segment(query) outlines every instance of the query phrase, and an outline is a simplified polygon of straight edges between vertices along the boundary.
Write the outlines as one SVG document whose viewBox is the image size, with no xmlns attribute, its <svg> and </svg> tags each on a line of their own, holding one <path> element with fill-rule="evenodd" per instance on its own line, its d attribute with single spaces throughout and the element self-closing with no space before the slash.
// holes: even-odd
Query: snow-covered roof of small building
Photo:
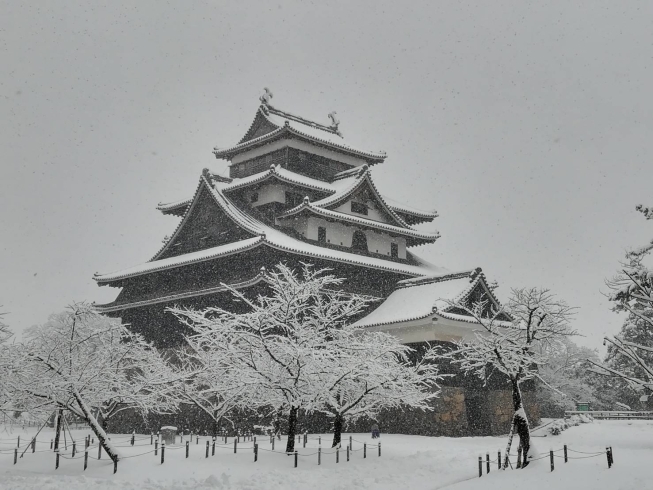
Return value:
<svg viewBox="0 0 653 490">
<path fill-rule="evenodd" d="M 245 137 L 236 145 L 223 149 L 215 148 L 214 153 L 217 158 L 230 158 L 241 151 L 264 144 L 283 136 L 288 135 L 300 138 L 350 154 L 367 159 L 372 163 L 382 162 L 386 157 L 386 152 L 378 152 L 362 151 L 347 143 L 335 125 L 328 126 L 308 120 L 285 111 L 280 110 L 265 102 L 260 105 L 253 122 Z M 263 122 L 270 126 L 270 131 L 248 140 L 247 136 L 255 134 L 253 130 L 255 126 L 259 125 Z"/>
<path fill-rule="evenodd" d="M 418 277 L 397 282 L 395 289 L 382 304 L 368 315 L 354 324 L 363 327 L 371 327 L 420 320 L 436 314 L 443 317 L 466 322 L 476 323 L 473 317 L 454 312 L 453 304 L 463 304 L 480 284 L 485 282 L 485 277 L 480 268 L 461 272 Z M 499 301 L 485 285 L 485 291 L 495 306 L 500 306 Z"/>
</svg>

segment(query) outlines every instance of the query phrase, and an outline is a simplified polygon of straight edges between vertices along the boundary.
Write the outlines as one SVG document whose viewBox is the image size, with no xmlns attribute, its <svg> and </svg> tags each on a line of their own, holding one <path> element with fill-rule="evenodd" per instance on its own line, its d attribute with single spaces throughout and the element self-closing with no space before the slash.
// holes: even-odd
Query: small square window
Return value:
<svg viewBox="0 0 653 490">
<path fill-rule="evenodd" d="M 351 204 L 351 211 L 358 214 L 367 215 L 368 213 L 368 209 L 366 205 L 362 203 L 352 201 Z"/>
</svg>

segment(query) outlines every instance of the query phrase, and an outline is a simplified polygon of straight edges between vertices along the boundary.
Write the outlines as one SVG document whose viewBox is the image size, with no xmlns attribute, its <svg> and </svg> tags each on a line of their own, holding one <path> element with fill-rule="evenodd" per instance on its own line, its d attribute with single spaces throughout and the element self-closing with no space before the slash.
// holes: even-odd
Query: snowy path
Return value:
<svg viewBox="0 0 653 490">
<path fill-rule="evenodd" d="M 205 458 L 205 437 L 190 445 L 190 458 L 185 459 L 185 449 L 179 444 L 176 449 L 166 448 L 165 463 L 152 453 L 137 457 L 128 457 L 150 451 L 149 437 L 139 440 L 133 449 L 129 444 L 129 436 L 111 436 L 125 458 L 118 464 L 118 473 L 114 475 L 111 461 L 104 455 L 100 461 L 96 460 L 97 448 L 91 451 L 88 470 L 83 472 L 83 454 L 76 460 L 61 459 L 59 469 L 55 471 L 55 455 L 48 449 L 52 431 L 39 435 L 36 453 L 29 451 L 13 466 L 13 451 L 17 434 L 21 435 L 21 451 L 35 430 L 0 432 L 0 489 L 79 490 L 87 488 L 165 490 L 200 488 L 251 490 L 316 489 L 432 490 L 443 488 L 456 490 L 512 488 L 519 486 L 530 490 L 575 489 L 653 489 L 650 464 L 653 454 L 653 421 L 599 421 L 566 430 L 559 436 L 533 439 L 537 448 L 546 453 L 552 447 L 559 450 L 566 442 L 572 450 L 592 452 L 601 451 L 609 444 L 614 448 L 615 466 L 608 471 L 605 456 L 574 460 L 565 465 L 561 459 L 556 459 L 556 471 L 550 473 L 548 458 L 535 462 L 526 470 L 498 472 L 494 463 L 490 475 L 477 478 L 477 457 L 489 450 L 492 458 L 505 444 L 505 438 L 441 438 L 395 435 L 382 435 L 382 458 L 377 457 L 376 447 L 368 448 L 367 458 L 363 459 L 362 450 L 355 451 L 347 464 L 345 451 L 340 451 L 340 464 L 335 464 L 335 456 L 328 447 L 329 435 L 321 436 L 325 444 L 321 466 L 317 465 L 317 440 L 311 440 L 295 469 L 293 459 L 278 451 L 270 452 L 269 439 L 259 437 L 260 449 L 258 462 L 254 463 L 251 442 L 240 443 L 237 454 L 233 454 L 233 438 L 227 448 L 216 447 L 216 455 Z M 367 434 L 353 434 L 355 440 L 374 443 Z M 82 447 L 86 431 L 76 431 L 76 437 Z M 354 449 L 362 448 L 362 444 L 354 442 Z M 284 446 L 277 441 L 277 449 Z M 570 456 L 583 456 L 569 452 Z"/>
</svg>

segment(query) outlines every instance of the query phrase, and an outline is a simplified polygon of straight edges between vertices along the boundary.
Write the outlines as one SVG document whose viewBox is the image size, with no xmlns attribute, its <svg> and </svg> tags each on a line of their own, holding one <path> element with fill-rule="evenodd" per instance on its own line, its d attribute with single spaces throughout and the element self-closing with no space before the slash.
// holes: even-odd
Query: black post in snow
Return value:
<svg viewBox="0 0 653 490">
<path fill-rule="evenodd" d="M 553 471 L 554 471 L 554 455 L 553 450 L 550 450 L 550 470 Z"/>
<path fill-rule="evenodd" d="M 479 477 L 482 477 L 483 464 L 482 460 L 482 456 L 479 456 L 478 459 Z"/>
<path fill-rule="evenodd" d="M 294 466 L 296 469 L 298 462 L 298 453 L 296 450 L 294 453 Z"/>
<path fill-rule="evenodd" d="M 497 452 L 498 456 L 498 470 L 502 469 L 501 468 L 501 452 L 500 450 Z"/>
<path fill-rule="evenodd" d="M 566 443 L 563 447 L 564 457 L 564 462 L 567 463 L 568 461 L 568 456 L 567 447 Z"/>
<path fill-rule="evenodd" d="M 489 453 L 486 453 L 486 474 L 489 474 L 490 472 L 490 460 Z"/>
<path fill-rule="evenodd" d="M 84 461 L 84 472 L 87 468 L 88 462 L 88 450 L 85 450 Z"/>
<path fill-rule="evenodd" d="M 165 463 L 164 462 L 165 445 L 165 441 L 162 441 L 161 448 L 161 464 Z"/>
<path fill-rule="evenodd" d="M 258 456 L 258 444 L 254 443 L 254 462 L 257 462 Z"/>
</svg>

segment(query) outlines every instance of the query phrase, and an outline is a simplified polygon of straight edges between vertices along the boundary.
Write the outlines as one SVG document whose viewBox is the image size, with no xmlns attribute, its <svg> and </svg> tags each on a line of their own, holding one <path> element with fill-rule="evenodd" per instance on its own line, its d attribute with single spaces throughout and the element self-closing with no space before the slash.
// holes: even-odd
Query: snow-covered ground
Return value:
<svg viewBox="0 0 653 490">
<path fill-rule="evenodd" d="M 367 459 L 363 458 L 362 443 L 375 444 L 368 434 L 353 434 L 355 451 L 347 463 L 345 451 L 341 450 L 338 465 L 329 447 L 330 435 L 322 435 L 323 448 L 322 465 L 317 464 L 317 436 L 312 436 L 306 449 L 300 449 L 298 468 L 294 468 L 294 458 L 279 451 L 285 446 L 277 440 L 275 453 L 270 451 L 269 439 L 259 436 L 260 449 L 258 462 L 254 462 L 251 442 L 240 443 L 237 454 L 233 454 L 233 438 L 226 447 L 216 447 L 216 455 L 205 458 L 205 437 L 190 445 L 190 458 L 186 459 L 183 445 L 166 448 L 164 465 L 152 452 L 149 436 L 139 436 L 135 448 L 129 445 L 129 435 L 112 435 L 112 440 L 119 448 L 123 457 L 114 476 L 112 463 L 104 453 L 98 462 L 96 447 L 89 452 L 89 467 L 83 472 L 83 452 L 73 460 L 61 458 L 59 469 L 55 471 L 55 455 L 49 449 L 52 430 L 39 434 L 35 454 L 30 449 L 13 465 L 13 452 L 17 436 L 21 434 L 21 451 L 34 433 L 35 429 L 0 430 L 0 489 L 77 490 L 92 488 L 107 489 L 149 489 L 166 490 L 200 488 L 252 490 L 257 489 L 319 489 L 430 490 L 449 488 L 454 490 L 524 488 L 531 490 L 590 489 L 594 490 L 653 489 L 653 421 L 597 421 L 568 429 L 559 436 L 534 437 L 536 448 L 544 455 L 551 448 L 558 450 L 566 443 L 570 450 L 592 453 L 603 451 L 607 445 L 613 446 L 615 465 L 608 470 L 605 454 L 594 457 L 570 451 L 569 456 L 575 458 L 565 464 L 561 458 L 555 458 L 555 471 L 550 473 L 548 457 L 534 462 L 524 471 L 497 471 L 494 462 L 490 474 L 478 479 L 478 455 L 489 451 L 492 458 L 506 445 L 503 437 L 458 438 L 382 435 L 382 456 L 378 457 L 376 447 L 368 447 Z M 80 447 L 88 431 L 72 431 Z M 66 455 L 70 457 L 71 446 L 69 441 Z"/>
</svg>

